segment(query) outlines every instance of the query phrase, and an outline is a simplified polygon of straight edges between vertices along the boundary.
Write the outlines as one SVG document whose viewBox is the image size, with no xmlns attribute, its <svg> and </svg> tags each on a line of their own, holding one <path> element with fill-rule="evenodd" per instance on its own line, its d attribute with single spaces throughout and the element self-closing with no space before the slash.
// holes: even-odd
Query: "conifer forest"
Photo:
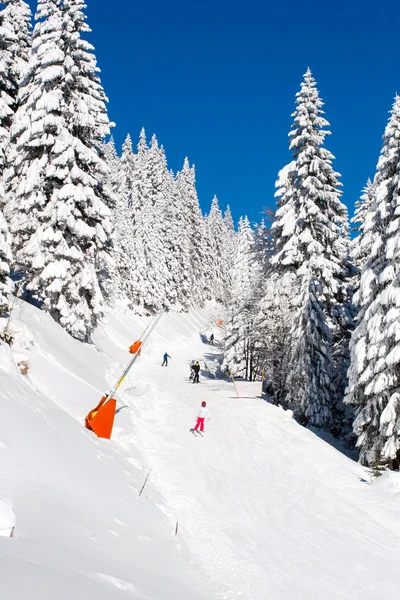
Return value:
<svg viewBox="0 0 400 600">
<path fill-rule="evenodd" d="M 217 196 L 208 199 L 209 211 L 203 214 L 196 189 L 196 171 L 182 147 L 181 169 L 174 173 L 168 166 L 167 151 L 154 133 L 141 129 L 127 133 L 121 149 L 114 144 L 107 92 L 103 88 L 87 22 L 85 0 L 38 0 L 34 16 L 25 0 L 2 0 L 0 16 L 0 301 L 2 313 L 7 314 L 16 295 L 46 312 L 73 337 L 87 344 L 107 311 L 120 302 L 139 314 L 189 310 L 211 302 L 219 305 L 225 316 L 221 376 L 263 381 L 270 402 L 292 411 L 297 421 L 308 428 L 323 428 L 347 447 L 364 466 L 400 470 L 400 97 L 396 96 L 384 131 L 376 171 L 360 194 L 353 217 L 342 200 L 342 183 L 329 148 L 329 106 L 325 106 L 310 68 L 294 83 L 292 124 L 288 136 L 287 164 L 276 174 L 276 188 L 266 192 L 271 199 L 259 223 L 250 222 L 245 214 L 235 223 L 229 205 L 221 206 Z"/>
</svg>

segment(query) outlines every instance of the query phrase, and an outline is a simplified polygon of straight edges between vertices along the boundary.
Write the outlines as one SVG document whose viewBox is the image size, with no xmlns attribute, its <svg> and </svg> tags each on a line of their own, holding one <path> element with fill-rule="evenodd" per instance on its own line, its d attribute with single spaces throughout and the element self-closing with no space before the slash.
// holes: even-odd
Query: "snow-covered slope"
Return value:
<svg viewBox="0 0 400 600">
<path fill-rule="evenodd" d="M 400 488 L 397 474 L 383 477 L 369 486 L 365 470 L 295 423 L 286 412 L 254 397 L 254 385 L 247 394 L 243 383 L 238 400 L 231 382 L 214 379 L 218 349 L 204 344 L 201 336 L 219 316 L 214 310 L 165 315 L 118 396 L 119 406 L 112 442 L 98 439 L 83 427 L 83 418 L 115 380 L 130 357 L 127 350 L 150 320 L 121 311 L 110 314 L 95 336 L 95 347 L 74 341 L 46 315 L 32 307 L 19 302 L 12 326 L 17 342 L 12 348 L 0 345 L 0 495 L 12 499 L 16 516 L 15 538 L 0 537 L 0 597 L 8 600 L 83 599 L 209 600 L 242 598 L 246 600 L 379 599 L 400 593 Z M 202 399 L 206 400 L 211 413 L 203 439 L 190 433 Z M 188 383 L 189 360 L 199 358 L 203 367 L 200 386 Z M 22 360 L 29 362 L 29 375 L 21 375 L 16 364 Z M 172 356 L 169 367 L 160 367 L 165 350 Z M 149 472 L 150 477 L 140 498 L 138 494 Z"/>
</svg>

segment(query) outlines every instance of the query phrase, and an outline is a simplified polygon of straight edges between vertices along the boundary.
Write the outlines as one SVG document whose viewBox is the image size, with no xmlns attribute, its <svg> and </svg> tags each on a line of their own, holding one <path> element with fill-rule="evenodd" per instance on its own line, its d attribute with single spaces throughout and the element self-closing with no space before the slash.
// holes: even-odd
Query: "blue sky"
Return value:
<svg viewBox="0 0 400 600">
<path fill-rule="evenodd" d="M 213 195 L 217 194 L 222 205 L 230 204 L 236 221 L 241 214 L 248 214 L 251 220 L 259 220 L 263 206 L 274 206 L 274 184 L 278 170 L 290 160 L 287 135 L 290 128 L 295 96 L 306 68 L 310 66 L 317 81 L 332 134 L 325 145 L 336 155 L 335 168 L 342 174 L 344 200 L 351 211 L 368 176 L 373 177 L 381 145 L 381 139 L 395 93 L 399 91 L 399 30 L 400 5 L 393 0 L 356 0 L 306 1 L 284 0 L 274 3 L 263 0 L 209 0 L 186 2 L 182 0 L 142 2 L 126 0 L 87 0 L 88 21 L 93 31 L 89 39 L 95 46 L 103 84 L 110 100 L 109 115 L 118 124 L 113 134 L 119 146 L 129 131 L 135 141 L 143 125 L 150 136 L 154 132 L 165 147 L 170 168 L 179 169 L 186 154 L 196 165 L 198 191 L 203 210 L 207 211 Z"/>
</svg>

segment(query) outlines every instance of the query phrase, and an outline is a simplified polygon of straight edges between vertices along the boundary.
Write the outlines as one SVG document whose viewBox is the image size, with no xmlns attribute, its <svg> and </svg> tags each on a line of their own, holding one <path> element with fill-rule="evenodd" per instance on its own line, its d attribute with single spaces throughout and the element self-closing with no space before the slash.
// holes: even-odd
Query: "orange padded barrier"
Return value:
<svg viewBox="0 0 400 600">
<path fill-rule="evenodd" d="M 100 438 L 111 439 L 116 407 L 116 399 L 111 399 L 106 402 L 105 403 L 106 397 L 103 397 L 97 407 L 91 411 L 90 411 L 85 420 L 85 427 L 95 433 Z"/>
<path fill-rule="evenodd" d="M 138 340 L 139 341 L 135 341 L 133 345 L 129 348 L 129 352 L 132 354 L 135 354 L 140 351 L 142 345 L 142 341 Z"/>
</svg>

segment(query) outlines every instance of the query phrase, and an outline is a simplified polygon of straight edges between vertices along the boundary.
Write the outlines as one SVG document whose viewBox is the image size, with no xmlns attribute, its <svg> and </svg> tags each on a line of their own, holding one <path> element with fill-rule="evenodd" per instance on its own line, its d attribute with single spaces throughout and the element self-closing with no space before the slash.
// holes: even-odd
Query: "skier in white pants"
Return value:
<svg viewBox="0 0 400 600">
<path fill-rule="evenodd" d="M 197 431 L 200 426 L 200 431 L 204 433 L 204 422 L 207 415 L 211 418 L 211 416 L 205 401 L 203 401 L 199 410 L 198 416 L 197 418 L 197 422 L 194 428 L 194 431 Z"/>
</svg>

